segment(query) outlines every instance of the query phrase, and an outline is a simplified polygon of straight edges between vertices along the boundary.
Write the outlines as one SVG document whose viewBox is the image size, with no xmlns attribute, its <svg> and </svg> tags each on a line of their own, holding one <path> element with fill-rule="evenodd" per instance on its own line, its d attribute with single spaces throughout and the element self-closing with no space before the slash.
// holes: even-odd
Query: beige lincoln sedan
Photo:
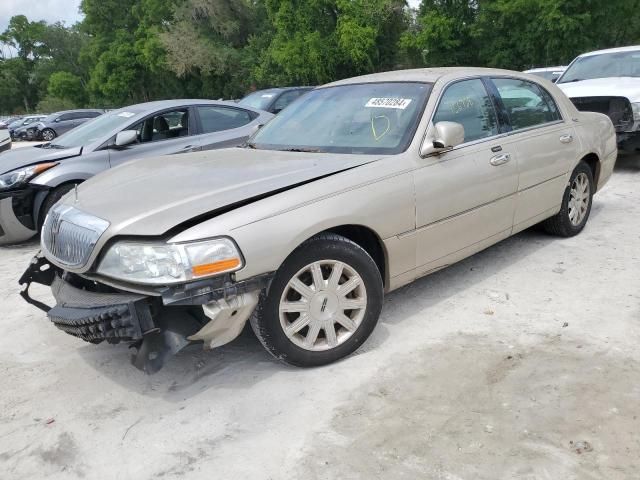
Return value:
<svg viewBox="0 0 640 480">
<path fill-rule="evenodd" d="M 577 111 L 557 87 L 541 78 L 511 71 L 463 68 L 396 71 L 348 79 L 314 89 L 257 131 L 243 147 L 134 161 L 92 178 L 68 194 L 49 212 L 42 230 L 42 253 L 35 257 L 21 279 L 24 299 L 46 311 L 51 322 L 61 330 L 89 342 L 130 343 L 135 348 L 134 365 L 152 374 L 168 357 L 192 342 L 211 349 L 235 339 L 248 321 L 265 348 L 278 359 L 297 366 L 316 366 L 333 362 L 355 351 L 375 329 L 386 293 L 462 259 L 537 223 L 551 233 L 565 238 L 579 233 L 588 221 L 593 195 L 611 176 L 617 154 L 615 131 L 608 116 Z M 50 307 L 30 296 L 28 287 L 33 281 L 51 286 L 57 305 Z"/>
</svg>

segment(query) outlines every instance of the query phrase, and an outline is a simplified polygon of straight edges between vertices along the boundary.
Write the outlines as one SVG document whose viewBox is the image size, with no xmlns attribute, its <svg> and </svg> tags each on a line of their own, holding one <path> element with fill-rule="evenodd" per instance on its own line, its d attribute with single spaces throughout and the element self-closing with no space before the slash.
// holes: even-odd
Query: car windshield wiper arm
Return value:
<svg viewBox="0 0 640 480">
<path fill-rule="evenodd" d="M 255 144 L 251 142 L 246 142 L 241 146 L 244 148 L 256 149 L 257 148 Z"/>
<path fill-rule="evenodd" d="M 313 153 L 320 153 L 321 151 L 320 149 L 316 148 L 292 147 L 294 148 L 280 149 L 280 151 L 292 152 Z"/>
</svg>

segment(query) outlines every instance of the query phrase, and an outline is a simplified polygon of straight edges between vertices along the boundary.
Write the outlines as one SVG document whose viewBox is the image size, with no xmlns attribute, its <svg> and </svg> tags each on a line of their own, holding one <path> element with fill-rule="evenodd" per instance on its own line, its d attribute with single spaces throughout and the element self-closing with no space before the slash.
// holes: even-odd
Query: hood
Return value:
<svg viewBox="0 0 640 480">
<path fill-rule="evenodd" d="M 80 155 L 82 151 L 82 147 L 77 147 L 65 149 L 51 149 L 35 147 L 25 147 L 6 152 L 0 155 L 0 174 L 2 174 L 16 169 L 34 164 L 52 161 L 56 161 Z"/>
<path fill-rule="evenodd" d="M 109 235 L 161 235 L 184 222 L 281 190 L 328 175 L 377 160 L 377 156 L 365 155 L 346 155 L 287 152 L 236 148 L 144 159 L 130 162 L 94 177 L 79 186 L 77 201 L 74 195 L 68 195 L 64 201 L 85 212 L 94 215 L 110 222 Z"/>
<path fill-rule="evenodd" d="M 640 102 L 640 78 L 632 77 L 613 77 L 609 78 L 602 78 L 578 81 L 577 82 L 559 83 L 556 84 L 569 98 L 603 96 L 613 96 L 624 97 L 633 103 Z"/>
</svg>

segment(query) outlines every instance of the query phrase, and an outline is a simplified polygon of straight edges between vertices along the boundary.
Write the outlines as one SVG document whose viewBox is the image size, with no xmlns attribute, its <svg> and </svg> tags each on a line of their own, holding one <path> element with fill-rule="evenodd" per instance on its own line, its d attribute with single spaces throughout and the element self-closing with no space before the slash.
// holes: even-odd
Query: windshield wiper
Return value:
<svg viewBox="0 0 640 480">
<path fill-rule="evenodd" d="M 315 148 L 293 147 L 295 148 L 279 149 L 279 151 L 292 152 L 313 153 L 321 153 L 321 149 L 316 148 Z"/>
<path fill-rule="evenodd" d="M 244 148 L 256 149 L 257 148 L 255 144 L 251 142 L 246 142 L 241 146 Z"/>
</svg>

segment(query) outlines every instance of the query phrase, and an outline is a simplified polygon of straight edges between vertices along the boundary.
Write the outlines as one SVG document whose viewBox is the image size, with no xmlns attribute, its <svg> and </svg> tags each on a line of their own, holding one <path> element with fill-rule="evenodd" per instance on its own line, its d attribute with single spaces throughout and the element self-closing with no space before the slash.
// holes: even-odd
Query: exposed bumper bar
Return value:
<svg viewBox="0 0 640 480">
<path fill-rule="evenodd" d="M 168 358 L 193 341 L 202 341 L 209 349 L 227 343 L 237 336 L 257 303 L 258 293 L 269 284 L 272 274 L 261 275 L 241 282 L 232 282 L 230 276 L 216 277 L 208 280 L 165 289 L 160 297 L 120 291 L 106 288 L 101 291 L 92 291 L 91 282 L 84 280 L 89 288 L 78 288 L 67 280 L 68 275 L 41 255 L 36 255 L 18 282 L 24 287 L 20 294 L 27 302 L 46 312 L 51 322 L 62 331 L 91 343 L 100 343 L 105 340 L 109 343 L 129 342 L 136 350 L 131 362 L 138 368 L 148 373 L 156 373 Z M 56 304 L 53 308 L 31 297 L 29 290 L 31 283 L 39 283 L 51 287 Z M 194 314 L 194 308 L 197 304 L 203 309 L 195 308 L 199 315 Z"/>
</svg>

